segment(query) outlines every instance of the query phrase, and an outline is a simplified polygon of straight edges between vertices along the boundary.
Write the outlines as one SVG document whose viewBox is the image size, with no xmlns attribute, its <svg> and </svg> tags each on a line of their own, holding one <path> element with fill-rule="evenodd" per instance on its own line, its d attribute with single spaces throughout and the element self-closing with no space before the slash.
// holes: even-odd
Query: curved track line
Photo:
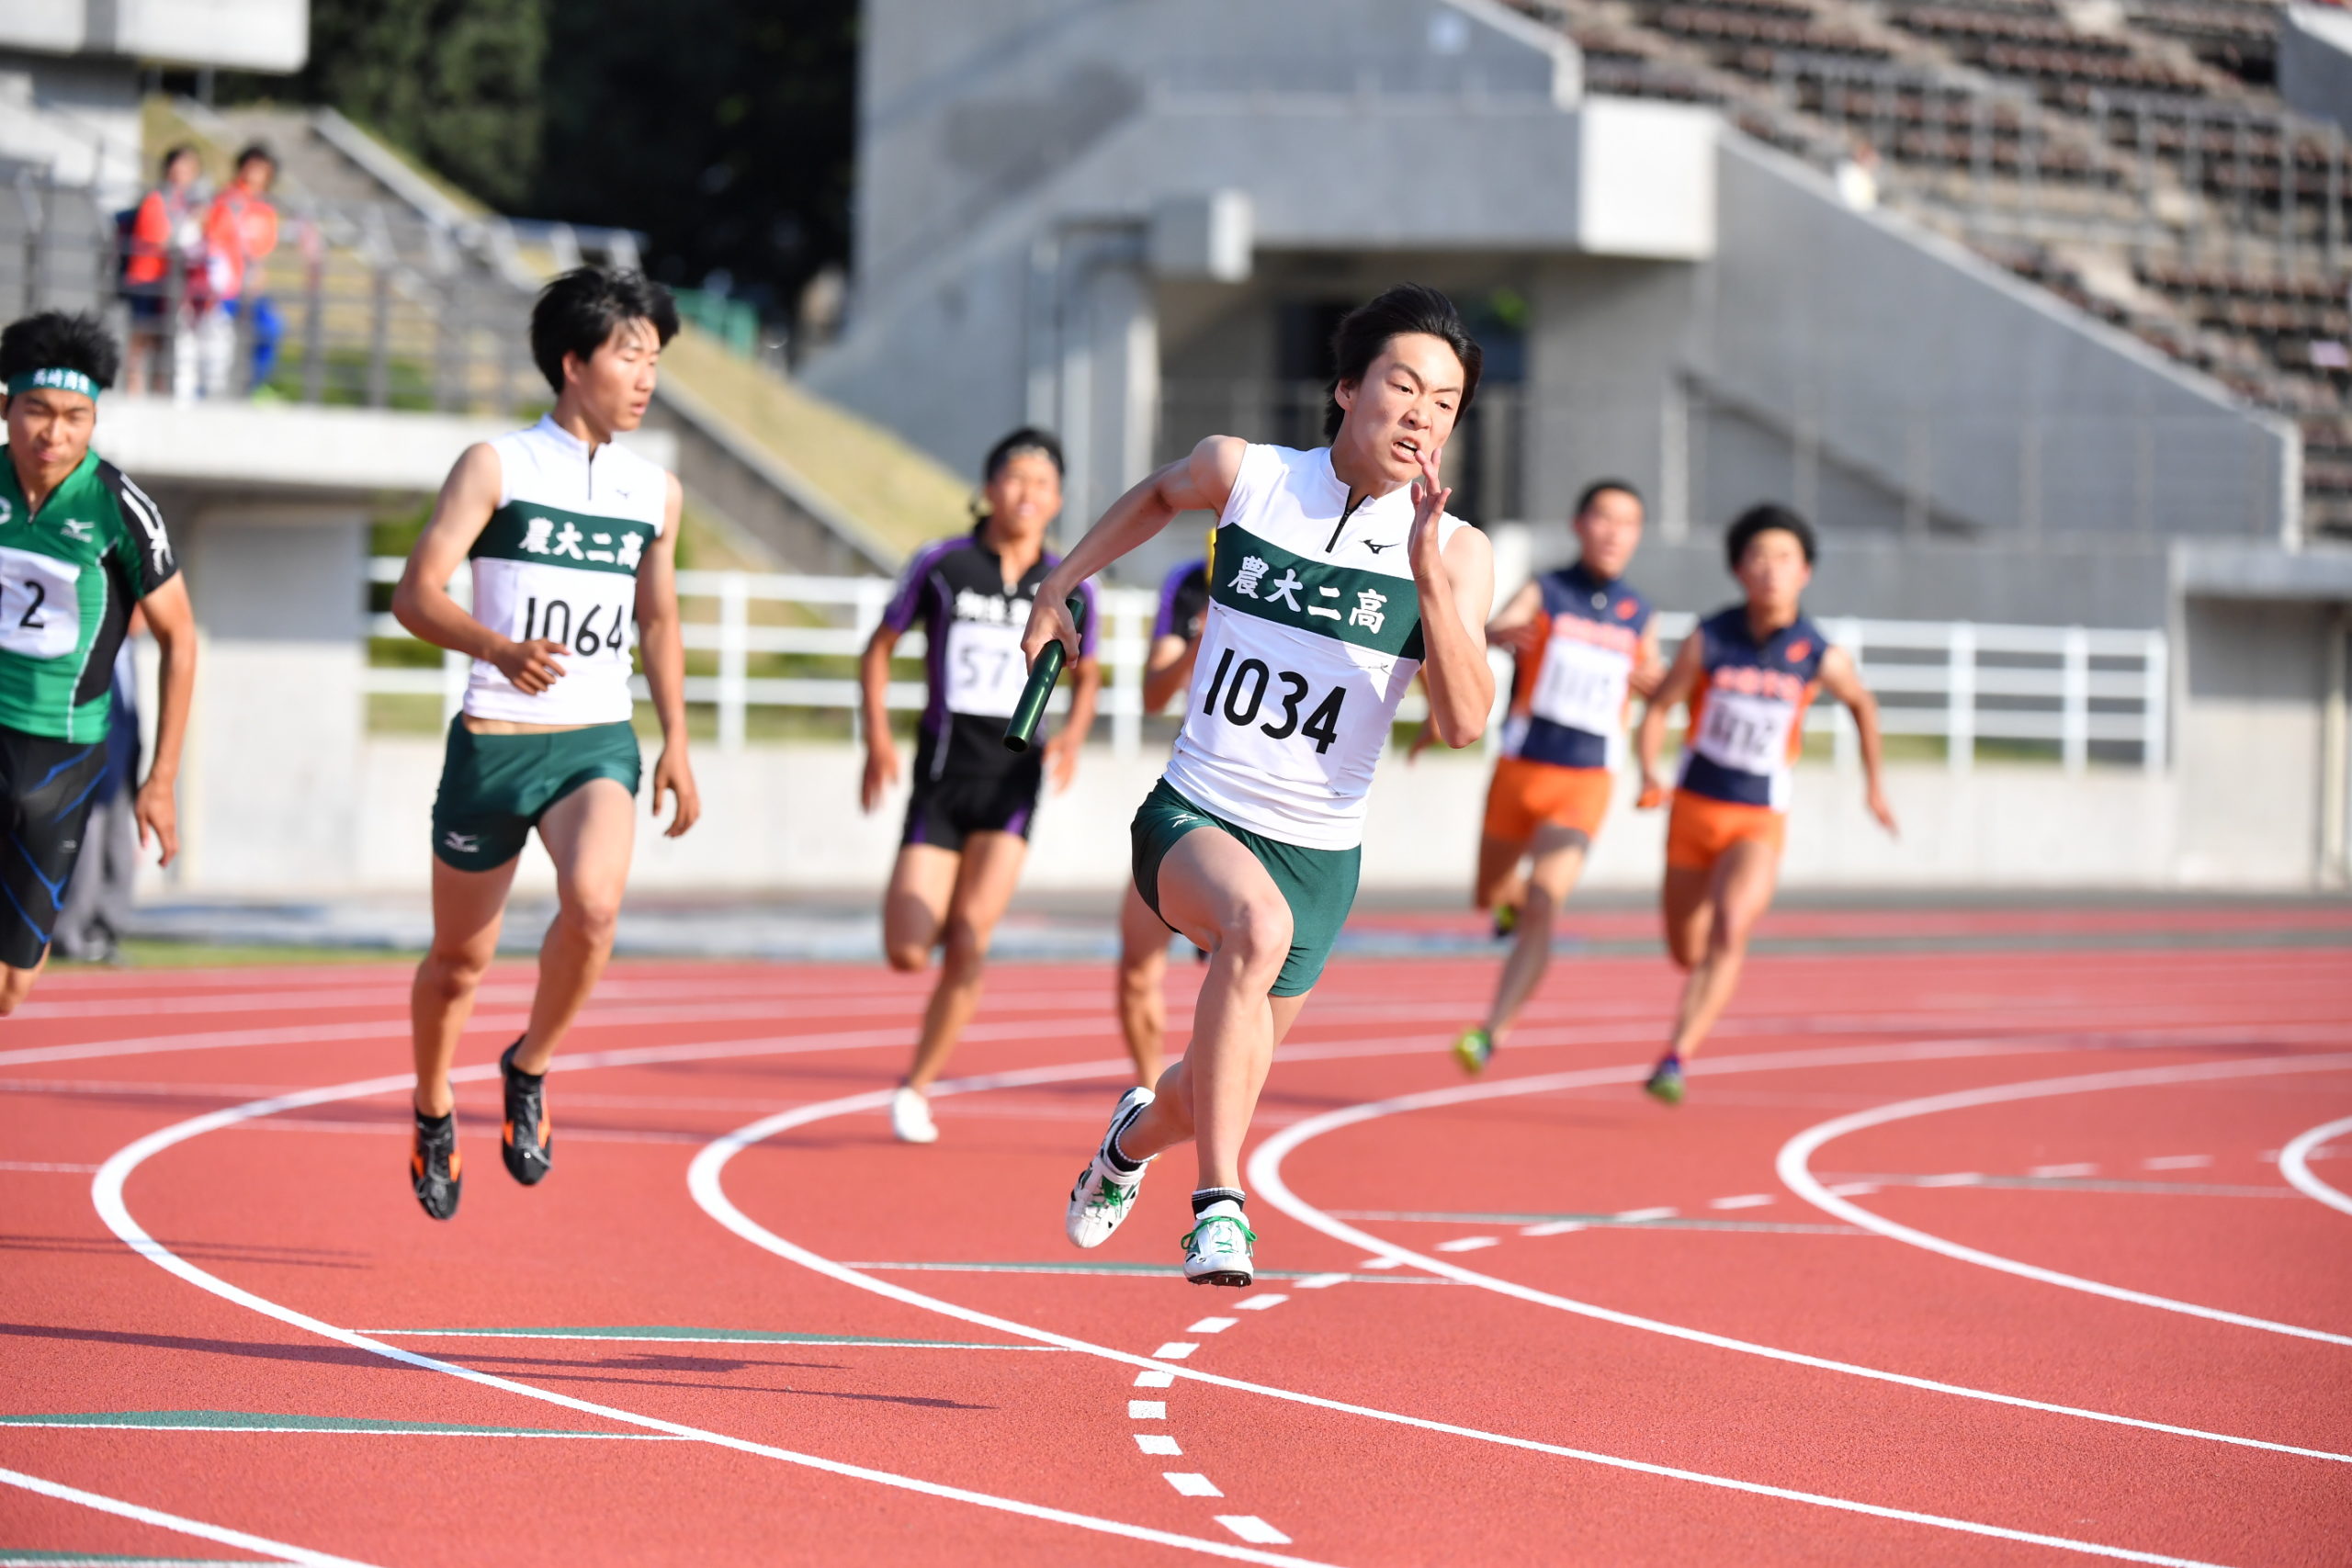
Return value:
<svg viewBox="0 0 2352 1568">
<path fill-rule="evenodd" d="M 0 1469 L 0 1482 L 27 1491 L 189 1536 L 247 1550 L 270 1552 L 283 1561 L 316 1568 L 370 1568 L 368 1564 L 168 1513 L 6 1469 Z"/>
<path fill-rule="evenodd" d="M 1948 1395 L 2175 1436 L 2352 1464 L 2352 1453 L 2327 1451 L 2033 1399 L 1797 1352 L 1612 1309 L 1489 1275 L 1408 1248 L 1337 1219 L 1297 1195 L 1283 1179 L 1282 1162 L 1310 1138 L 1388 1115 L 1472 1101 L 1618 1083 L 1639 1083 L 1649 1069 L 1645 1064 L 1466 1085 L 1343 1108 L 1283 1127 L 1256 1148 L 1249 1163 L 1250 1184 L 1284 1213 L 1334 1238 L 1450 1280 L 1536 1304 L 1718 1348 Z M 1825 1049 L 1708 1060 L 1692 1069 L 1706 1075 L 2006 1054 L 1964 1043 L 1936 1043 L 1907 1047 Z"/>
<path fill-rule="evenodd" d="M 2347 1213 L 2352 1213 L 2352 1197 L 2323 1181 L 2311 1171 L 2308 1162 L 2312 1151 L 2332 1139 L 2352 1132 L 2352 1117 L 2346 1117 L 2313 1128 L 2299 1134 L 2280 1150 L 2278 1164 L 2281 1172 L 2296 1189 L 2323 1203 Z"/>
<path fill-rule="evenodd" d="M 2246 1062 L 2225 1062 L 2082 1076 L 1977 1089 L 1906 1100 L 1837 1118 L 1802 1132 L 1781 1147 L 1775 1163 L 1782 1183 L 1817 1207 L 1880 1235 L 1959 1260 L 2041 1282 L 2143 1306 L 2305 1339 L 2352 1347 L 2352 1337 L 2127 1289 L 1984 1252 L 1884 1218 L 1827 1190 L 1810 1170 L 1809 1159 L 1823 1145 L 1853 1132 L 1938 1112 L 2106 1089 L 2267 1076 L 2352 1066 L 2352 1052 Z"/>
<path fill-rule="evenodd" d="M 1330 1568 L 1313 1561 L 1064 1510 L 776 1447 L 560 1393 L 414 1352 L 328 1323 L 237 1287 L 181 1258 L 145 1231 L 129 1211 L 122 1191 L 128 1179 L 148 1157 L 200 1134 L 287 1110 L 406 1089 L 413 1085 L 413 1075 L 401 1074 L 247 1102 L 174 1124 L 135 1141 L 107 1159 L 93 1182 L 93 1201 L 107 1225 L 132 1250 L 202 1290 L 297 1328 L 399 1362 L 594 1416 L 848 1478 L 1082 1529 L 1282 1568 Z M 664 1048 L 557 1058 L 571 1069 L 622 1064 L 606 1058 L 661 1058 Z M 497 1072 L 494 1065 L 458 1069 L 452 1079 L 487 1079 Z M 679 1059 L 695 1047 L 672 1047 L 666 1059 Z M 322 1558 L 309 1560 L 340 1564 L 344 1560 Z"/>
<path fill-rule="evenodd" d="M 1206 1372 L 1180 1362 L 1166 1362 L 1006 1319 L 881 1280 L 790 1242 L 745 1215 L 724 1192 L 723 1171 L 735 1154 L 780 1132 L 836 1116 L 887 1107 L 891 1090 L 880 1090 L 820 1102 L 764 1117 L 705 1146 L 689 1168 L 689 1186 L 696 1201 L 713 1218 L 753 1245 L 830 1278 L 924 1310 L 1141 1369 L 1159 1371 L 1201 1383 L 1385 1423 L 1744 1494 L 1973 1535 L 2174 1568 L 2213 1568 L 2190 1560 L 1750 1482 L 1455 1425 Z M 1109 1062 L 1046 1067 L 935 1083 L 933 1097 L 1123 1073 L 1131 1066 L 1123 1058 Z"/>
</svg>

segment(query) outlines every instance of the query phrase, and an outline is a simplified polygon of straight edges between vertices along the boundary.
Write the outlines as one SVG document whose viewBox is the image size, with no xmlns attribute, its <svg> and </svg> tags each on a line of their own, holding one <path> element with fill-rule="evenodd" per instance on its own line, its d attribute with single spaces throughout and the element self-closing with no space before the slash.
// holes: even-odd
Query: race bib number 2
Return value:
<svg viewBox="0 0 2352 1568">
<path fill-rule="evenodd" d="M 78 645 L 81 627 L 78 586 L 81 566 L 35 551 L 0 546 L 0 649 L 27 658 L 47 660 L 72 657 Z"/>
</svg>

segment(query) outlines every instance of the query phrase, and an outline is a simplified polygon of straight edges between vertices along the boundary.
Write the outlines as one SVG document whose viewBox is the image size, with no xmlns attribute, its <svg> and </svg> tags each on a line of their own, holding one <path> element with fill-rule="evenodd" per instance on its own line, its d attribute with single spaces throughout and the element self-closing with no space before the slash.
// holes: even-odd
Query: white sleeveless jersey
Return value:
<svg viewBox="0 0 2352 1568">
<path fill-rule="evenodd" d="M 1409 486 L 1365 502 L 1349 513 L 1349 487 L 1333 472 L 1328 449 L 1307 451 L 1250 445 L 1212 539 L 1206 614 L 1184 719 L 1165 777 L 1172 788 L 1213 814 L 1283 842 L 1340 851 L 1360 845 L 1370 783 L 1401 701 L 1424 659 L 1419 604 L 1406 550 L 1414 511 Z M 1441 547 L 1464 523 L 1449 514 L 1441 520 Z"/>
<path fill-rule="evenodd" d="M 516 641 L 548 637 L 564 644 L 563 675 L 539 694 L 524 694 L 487 660 L 473 661 L 463 705 L 466 714 L 483 718 L 549 725 L 581 725 L 627 721 L 631 716 L 630 679 L 637 572 L 644 553 L 660 535 L 665 513 L 667 474 L 653 464 L 610 442 L 593 450 L 547 416 L 533 427 L 492 440 L 502 470 L 500 504 L 471 549 L 475 619 Z"/>
</svg>

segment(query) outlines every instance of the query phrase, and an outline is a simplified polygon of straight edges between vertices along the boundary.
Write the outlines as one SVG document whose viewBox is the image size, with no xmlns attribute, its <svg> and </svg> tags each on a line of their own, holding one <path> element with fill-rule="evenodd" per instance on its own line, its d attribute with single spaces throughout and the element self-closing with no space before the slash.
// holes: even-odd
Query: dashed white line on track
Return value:
<svg viewBox="0 0 2352 1568">
<path fill-rule="evenodd" d="M 1236 1318 L 1220 1316 L 1204 1317 L 1188 1326 L 1186 1332 L 1199 1334 L 1217 1334 L 1236 1325 L 1239 1320 Z"/>
<path fill-rule="evenodd" d="M 1221 1497 L 1225 1494 L 1204 1474 L 1197 1472 L 1162 1472 L 1164 1478 L 1181 1495 L 1191 1496 Z"/>
<path fill-rule="evenodd" d="M 0 1170 L 17 1172 L 91 1174 L 99 1168 L 96 1165 L 86 1164 L 27 1161 L 0 1161 Z"/>
<path fill-rule="evenodd" d="M 2079 1162 L 2043 1165 L 2029 1168 L 2028 1175 L 2037 1178 L 2079 1178 L 2096 1176 L 2099 1168 L 2096 1163 Z"/>
<path fill-rule="evenodd" d="M 1136 1433 L 1132 1436 L 1140 1451 L 1146 1455 L 1165 1456 L 1181 1456 L 1182 1450 L 1176 1440 L 1166 1434 L 1149 1433 Z"/>
<path fill-rule="evenodd" d="M 1434 1250 L 1448 1253 L 1464 1253 L 1499 1246 L 1499 1238 L 1492 1235 L 1474 1235 L 1465 1237 L 1460 1237 L 1435 1244 Z"/>
<path fill-rule="evenodd" d="M 2213 1157 L 2205 1154 L 2151 1157 L 2142 1161 L 2143 1168 L 2149 1170 L 2172 1170 L 2203 1168 L 2212 1165 Z"/>
<path fill-rule="evenodd" d="M 1549 1221 L 1525 1226 L 1518 1232 L 1521 1236 L 1539 1237 L 1569 1234 L 1588 1229 L 1587 1223 L 1579 1221 Z"/>
<path fill-rule="evenodd" d="M 1252 1311 L 1262 1311 L 1281 1304 L 1290 1298 L 1281 1292 L 1267 1292 L 1254 1295 L 1238 1304 L 1237 1310 Z"/>
<path fill-rule="evenodd" d="M 1175 1380 L 1173 1373 L 1160 1371 L 1146 1370 L 1137 1372 L 1132 1386 L 1150 1388 L 1168 1388 L 1172 1386 Z"/>
<path fill-rule="evenodd" d="M 1260 1517 L 1250 1515 L 1216 1516 L 1216 1520 L 1241 1540 L 1256 1544 L 1277 1545 L 1290 1544 L 1292 1539 Z"/>
<path fill-rule="evenodd" d="M 1623 1223 L 1635 1224 L 1674 1218 L 1679 1211 L 1672 1206 L 1661 1206 L 1623 1211 L 1612 1217 Z"/>
<path fill-rule="evenodd" d="M 1151 1353 L 1154 1359 L 1175 1360 L 1190 1357 L 1198 1348 L 1197 1344 L 1186 1342 L 1166 1342 Z"/>
<path fill-rule="evenodd" d="M 1127 1409 L 1129 1419 L 1165 1419 L 1167 1416 L 1166 1403 L 1161 1401 L 1129 1400 Z"/>
<path fill-rule="evenodd" d="M 1712 1209 L 1722 1211 L 1740 1210 L 1769 1206 L 1777 1201 L 1772 1195 L 1759 1193 L 1731 1196 L 1711 1200 L 1708 1206 Z"/>
</svg>

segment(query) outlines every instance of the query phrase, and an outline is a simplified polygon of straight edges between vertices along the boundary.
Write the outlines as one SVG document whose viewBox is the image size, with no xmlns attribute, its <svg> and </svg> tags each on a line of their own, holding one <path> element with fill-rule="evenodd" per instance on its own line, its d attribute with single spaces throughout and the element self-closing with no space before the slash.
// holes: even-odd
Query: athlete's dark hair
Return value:
<svg viewBox="0 0 2352 1568">
<path fill-rule="evenodd" d="M 167 175 L 174 164 L 184 157 L 198 157 L 200 164 L 200 152 L 194 143 L 179 142 L 172 146 L 162 155 L 158 164 L 159 176 Z"/>
<path fill-rule="evenodd" d="M 1452 301 L 1442 293 L 1423 284 L 1399 284 L 1345 315 L 1335 329 L 1331 342 L 1334 374 L 1328 389 L 1324 429 L 1326 440 L 1336 437 L 1345 415 L 1335 395 L 1340 383 L 1361 384 L 1374 361 L 1395 335 L 1423 333 L 1445 340 L 1464 367 L 1464 382 L 1455 414 L 1456 422 L 1469 411 L 1480 380 L 1484 350 L 1472 337 Z"/>
<path fill-rule="evenodd" d="M 560 394 L 563 387 L 563 363 L 567 355 L 575 355 L 585 364 L 625 321 L 641 320 L 651 325 L 664 346 L 675 336 L 681 324 L 670 290 L 636 271 L 585 265 L 560 275 L 543 288 L 533 309 L 529 335 L 533 360 L 552 389 Z"/>
<path fill-rule="evenodd" d="M 15 321 L 0 331 L 0 382 L 37 370 L 59 368 L 79 371 L 105 389 L 113 386 L 121 358 L 119 345 L 96 313 L 71 314 L 52 309 Z"/>
<path fill-rule="evenodd" d="M 1725 537 L 1727 566 L 1736 573 L 1749 546 L 1759 535 L 1775 530 L 1789 533 L 1797 540 L 1809 567 L 1816 558 L 1816 539 L 1810 523 L 1792 510 L 1776 503 L 1760 503 L 1741 513 L 1729 526 Z"/>
<path fill-rule="evenodd" d="M 1589 511 L 1601 495 L 1611 491 L 1626 494 L 1638 505 L 1645 504 L 1640 492 L 1632 483 L 1619 479 L 1604 478 L 1589 484 L 1578 496 L 1571 518 L 1581 517 Z"/>
<path fill-rule="evenodd" d="M 280 167 L 278 160 L 266 143 L 256 141 L 248 144 L 237 152 L 232 168 L 240 174 L 248 164 L 257 161 L 267 163 L 274 171 Z"/>
<path fill-rule="evenodd" d="M 1052 461 L 1058 475 L 1066 473 L 1065 455 L 1059 440 L 1050 432 L 1037 426 L 1023 426 L 1003 436 L 990 448 L 983 464 L 983 482 L 992 482 L 1013 457 L 1031 452 L 1041 453 Z"/>
</svg>

